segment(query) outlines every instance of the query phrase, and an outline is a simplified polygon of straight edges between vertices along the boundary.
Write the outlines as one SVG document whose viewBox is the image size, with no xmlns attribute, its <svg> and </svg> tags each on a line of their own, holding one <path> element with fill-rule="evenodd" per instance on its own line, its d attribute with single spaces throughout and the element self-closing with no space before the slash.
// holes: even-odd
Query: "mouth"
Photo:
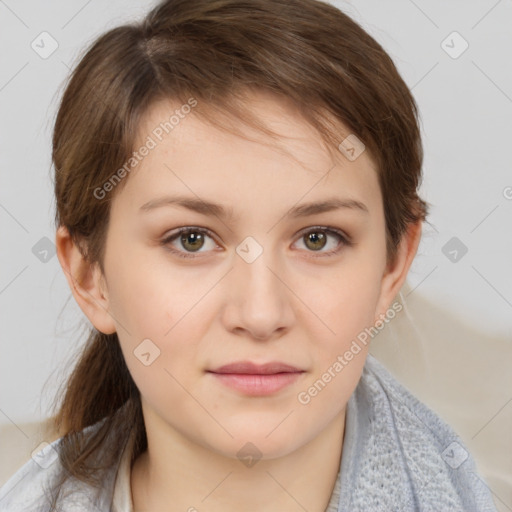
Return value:
<svg viewBox="0 0 512 512">
<path fill-rule="evenodd" d="M 294 366 L 279 362 L 272 362 L 260 365 L 247 361 L 241 361 L 222 366 L 214 370 L 208 370 L 207 373 L 211 374 L 215 379 L 225 386 L 250 396 L 264 396 L 276 393 L 297 381 L 305 371 Z"/>
</svg>

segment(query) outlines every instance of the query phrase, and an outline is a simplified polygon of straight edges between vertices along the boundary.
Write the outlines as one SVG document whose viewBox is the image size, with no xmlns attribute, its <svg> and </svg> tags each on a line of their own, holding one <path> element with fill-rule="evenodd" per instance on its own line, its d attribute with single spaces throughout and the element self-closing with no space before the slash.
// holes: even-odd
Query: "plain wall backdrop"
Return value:
<svg viewBox="0 0 512 512">
<path fill-rule="evenodd" d="M 455 380 L 467 364 L 454 347 L 463 347 L 469 332 L 481 333 L 481 342 L 470 352 L 475 369 L 465 378 L 484 384 L 496 376 L 495 390 L 490 389 L 488 398 L 474 400 L 470 386 L 457 397 L 480 412 L 479 425 L 498 425 L 511 432 L 512 390 L 510 363 L 484 371 L 478 368 L 478 357 L 493 349 L 497 362 L 510 356 L 512 344 L 512 69 L 512 2 L 505 0 L 453 1 L 429 0 L 355 0 L 351 2 L 332 2 L 360 23 L 388 51 L 414 95 L 420 108 L 425 156 L 422 195 L 432 206 L 419 251 L 408 278 L 408 301 L 412 305 L 430 304 L 465 327 L 451 331 L 449 339 L 443 340 L 444 325 L 433 320 L 423 322 L 423 333 L 446 343 L 446 365 L 438 371 L 453 375 Z M 71 369 L 70 361 L 83 343 L 87 321 L 73 300 L 54 251 L 54 205 L 51 174 L 51 132 L 64 81 L 85 47 L 104 31 L 143 15 L 155 3 L 138 0 L 101 2 L 97 0 L 55 0 L 47 2 L 0 0 L 0 38 L 2 53 L 0 72 L 0 130 L 0 224 L 1 228 L 0 275 L 1 348 L 0 367 L 0 424 L 38 421 L 46 417 L 58 386 Z M 408 361 L 388 353 L 389 364 L 401 360 L 394 370 L 424 400 L 447 418 L 459 404 L 441 400 L 442 389 L 427 393 L 436 371 L 426 374 L 423 383 L 414 382 L 408 371 Z M 395 354 L 408 352 L 394 339 Z M 500 498 L 512 509 L 512 496 Z M 489 339 L 498 340 L 491 347 Z"/>
</svg>

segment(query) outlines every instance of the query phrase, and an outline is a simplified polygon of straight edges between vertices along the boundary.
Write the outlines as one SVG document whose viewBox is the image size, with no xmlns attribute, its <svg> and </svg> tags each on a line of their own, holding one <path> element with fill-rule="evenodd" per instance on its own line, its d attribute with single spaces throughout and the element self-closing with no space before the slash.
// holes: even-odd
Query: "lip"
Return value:
<svg viewBox="0 0 512 512">
<path fill-rule="evenodd" d="M 248 361 L 241 361 L 222 366 L 214 370 L 208 371 L 215 378 L 224 385 L 250 396 L 264 396 L 276 393 L 295 382 L 305 371 L 296 367 L 280 362 L 271 362 L 259 365 Z"/>
<path fill-rule="evenodd" d="M 221 366 L 211 372 L 221 374 L 241 374 L 264 375 L 283 373 L 291 373 L 302 372 L 302 370 L 296 367 L 277 361 L 258 365 L 250 361 L 240 361 Z"/>
</svg>

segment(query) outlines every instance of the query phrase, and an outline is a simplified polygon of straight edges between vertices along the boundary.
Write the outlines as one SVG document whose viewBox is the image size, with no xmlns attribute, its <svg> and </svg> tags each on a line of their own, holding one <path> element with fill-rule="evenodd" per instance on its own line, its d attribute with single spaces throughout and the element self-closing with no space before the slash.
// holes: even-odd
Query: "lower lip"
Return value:
<svg viewBox="0 0 512 512">
<path fill-rule="evenodd" d="M 301 376 L 303 372 L 291 372 L 265 375 L 257 374 L 223 374 L 210 372 L 220 381 L 226 386 L 239 391 L 247 395 L 254 396 L 263 396 L 272 394 L 277 392 L 288 386 L 297 380 Z"/>
</svg>

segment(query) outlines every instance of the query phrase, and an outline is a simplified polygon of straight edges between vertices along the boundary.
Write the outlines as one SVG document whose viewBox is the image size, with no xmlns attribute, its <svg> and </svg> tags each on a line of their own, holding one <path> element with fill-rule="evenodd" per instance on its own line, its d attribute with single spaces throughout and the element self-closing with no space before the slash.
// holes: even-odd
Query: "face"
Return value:
<svg viewBox="0 0 512 512">
<path fill-rule="evenodd" d="M 140 131 L 140 147 L 150 135 L 156 144 L 129 175 L 113 200 L 105 250 L 104 275 L 108 305 L 129 370 L 141 393 L 146 420 L 150 415 L 162 431 L 233 459 L 244 444 L 251 441 L 267 459 L 282 456 L 314 440 L 327 426 L 340 417 L 360 377 L 367 353 L 365 345 L 348 361 L 343 357 L 363 330 L 371 326 L 387 306 L 383 298 L 383 278 L 386 272 L 385 229 L 383 206 L 376 171 L 366 151 L 351 162 L 341 152 L 334 156 L 323 146 L 319 135 L 292 109 L 267 96 L 257 96 L 250 103 L 259 117 L 284 137 L 274 140 L 245 128 L 252 140 L 213 128 L 190 113 L 159 141 L 153 132 L 178 106 L 162 102 L 149 110 Z M 221 374 L 223 366 L 242 362 L 254 365 L 232 367 Z"/>
</svg>

